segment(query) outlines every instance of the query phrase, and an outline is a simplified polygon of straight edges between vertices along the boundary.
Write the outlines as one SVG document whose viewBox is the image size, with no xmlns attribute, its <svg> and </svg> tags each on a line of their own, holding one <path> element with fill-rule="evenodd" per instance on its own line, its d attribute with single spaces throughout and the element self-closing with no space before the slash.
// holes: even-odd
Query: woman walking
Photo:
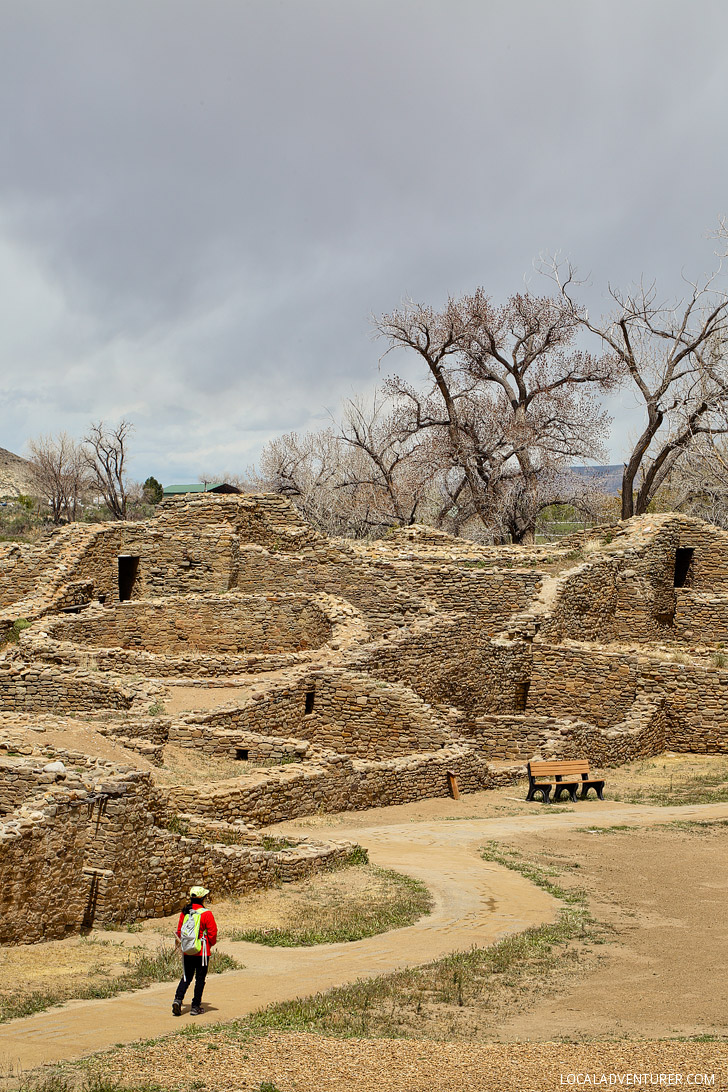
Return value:
<svg viewBox="0 0 728 1092">
<path fill-rule="evenodd" d="M 217 940 L 217 926 L 212 912 L 205 908 L 204 902 L 210 891 L 202 886 L 193 886 L 190 890 L 190 901 L 181 911 L 176 933 L 182 951 L 183 961 L 183 975 L 178 985 L 172 1005 L 173 1016 L 181 1016 L 182 1002 L 193 977 L 195 982 L 190 1015 L 198 1015 L 203 1014 L 202 999 L 210 952 Z"/>
</svg>

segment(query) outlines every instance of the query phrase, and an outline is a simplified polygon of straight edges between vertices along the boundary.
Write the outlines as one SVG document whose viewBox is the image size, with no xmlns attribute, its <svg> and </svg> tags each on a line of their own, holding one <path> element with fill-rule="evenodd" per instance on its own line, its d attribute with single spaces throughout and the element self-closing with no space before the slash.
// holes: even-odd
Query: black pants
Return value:
<svg viewBox="0 0 728 1092">
<path fill-rule="evenodd" d="M 192 1007 L 198 1007 L 201 1003 L 208 967 L 207 963 L 203 963 L 202 955 L 183 953 L 183 976 L 178 984 L 174 1000 L 182 1001 L 194 976 L 195 984 L 192 1003 Z"/>
</svg>

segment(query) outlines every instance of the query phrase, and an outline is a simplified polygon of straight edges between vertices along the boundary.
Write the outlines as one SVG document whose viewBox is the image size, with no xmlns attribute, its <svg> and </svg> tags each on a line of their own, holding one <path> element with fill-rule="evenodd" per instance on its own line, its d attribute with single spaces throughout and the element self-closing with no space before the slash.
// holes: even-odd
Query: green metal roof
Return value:
<svg viewBox="0 0 728 1092">
<path fill-rule="evenodd" d="M 172 485 L 164 487 L 163 491 L 164 495 L 171 495 L 191 493 L 199 493 L 209 491 L 219 487 L 225 483 L 217 482 L 209 482 L 205 484 L 201 483 Z"/>
</svg>

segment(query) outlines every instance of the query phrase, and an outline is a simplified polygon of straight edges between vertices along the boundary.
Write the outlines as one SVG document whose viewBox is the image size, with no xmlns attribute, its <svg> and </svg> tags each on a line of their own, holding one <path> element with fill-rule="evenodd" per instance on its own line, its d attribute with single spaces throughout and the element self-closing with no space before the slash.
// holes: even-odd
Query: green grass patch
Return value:
<svg viewBox="0 0 728 1092">
<path fill-rule="evenodd" d="M 295 922 L 284 928 L 264 928 L 237 930 L 230 935 L 233 941 L 246 941 L 276 947 L 294 947 L 354 941 L 412 924 L 432 909 L 432 898 L 426 886 L 420 881 L 390 870 L 372 869 L 372 873 L 381 883 L 378 890 L 357 899 L 343 898 L 322 903 L 313 901 L 296 905 Z"/>
<path fill-rule="evenodd" d="M 190 825 L 188 820 L 184 819 L 176 813 L 169 817 L 166 823 L 166 829 L 171 832 L 184 836 L 190 836 Z"/>
<path fill-rule="evenodd" d="M 13 997 L 0 998 L 0 1023 L 27 1016 L 40 1012 L 71 999 L 99 999 L 111 997 L 125 991 L 139 989 L 157 982 L 172 982 L 181 975 L 181 961 L 174 947 L 162 944 L 156 951 L 138 950 L 131 953 L 128 961 L 128 970 L 113 978 L 93 977 L 93 971 L 86 981 L 60 988 L 48 990 L 35 990 L 24 993 L 17 991 Z M 230 956 L 219 952 L 213 952 L 210 959 L 209 972 L 213 974 L 241 968 L 240 964 Z"/>
<path fill-rule="evenodd" d="M 262 835 L 260 841 L 260 846 L 263 850 L 277 852 L 284 849 L 295 848 L 296 843 L 283 837 L 276 837 L 268 835 Z"/>
<path fill-rule="evenodd" d="M 586 915 L 587 894 L 581 889 L 564 888 L 557 880 L 560 874 L 558 870 L 527 860 L 518 851 L 505 847 L 500 843 L 491 841 L 482 846 L 480 852 L 484 860 L 492 861 L 519 873 L 536 885 L 548 891 L 552 896 L 570 906 L 580 906 Z"/>
<path fill-rule="evenodd" d="M 23 630 L 30 627 L 32 623 L 25 619 L 21 618 L 15 620 L 9 628 L 0 635 L 0 646 L 7 644 L 12 644 L 17 643 Z"/>
<path fill-rule="evenodd" d="M 720 828 L 728 826 L 728 819 L 698 819 L 696 820 L 676 820 L 664 825 L 669 829 L 681 830 L 692 833 L 707 833 L 714 829 Z"/>
</svg>

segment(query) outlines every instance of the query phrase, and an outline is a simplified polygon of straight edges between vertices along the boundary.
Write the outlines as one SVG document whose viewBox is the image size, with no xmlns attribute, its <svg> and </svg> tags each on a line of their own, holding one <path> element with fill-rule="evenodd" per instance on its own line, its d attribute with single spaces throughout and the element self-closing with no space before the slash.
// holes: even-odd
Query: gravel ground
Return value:
<svg viewBox="0 0 728 1092">
<path fill-rule="evenodd" d="M 583 1078 L 589 1073 L 592 1087 L 603 1073 L 607 1079 L 595 1087 L 619 1087 L 627 1084 L 626 1075 L 642 1074 L 642 1087 L 706 1087 L 728 1090 L 728 1043 L 704 1043 L 672 1041 L 595 1042 L 577 1045 L 558 1043 L 518 1043 L 477 1046 L 440 1042 L 404 1040 L 339 1040 L 303 1034 L 272 1034 L 250 1041 L 235 1041 L 217 1032 L 192 1039 L 176 1036 L 143 1051 L 129 1047 L 104 1056 L 103 1073 L 121 1078 L 133 1087 L 135 1081 L 154 1080 L 169 1088 L 194 1086 L 202 1092 L 260 1092 L 261 1082 L 271 1082 L 279 1092 L 540 1092 L 567 1087 L 590 1087 Z M 639 1086 L 633 1076 L 629 1086 Z"/>
</svg>

